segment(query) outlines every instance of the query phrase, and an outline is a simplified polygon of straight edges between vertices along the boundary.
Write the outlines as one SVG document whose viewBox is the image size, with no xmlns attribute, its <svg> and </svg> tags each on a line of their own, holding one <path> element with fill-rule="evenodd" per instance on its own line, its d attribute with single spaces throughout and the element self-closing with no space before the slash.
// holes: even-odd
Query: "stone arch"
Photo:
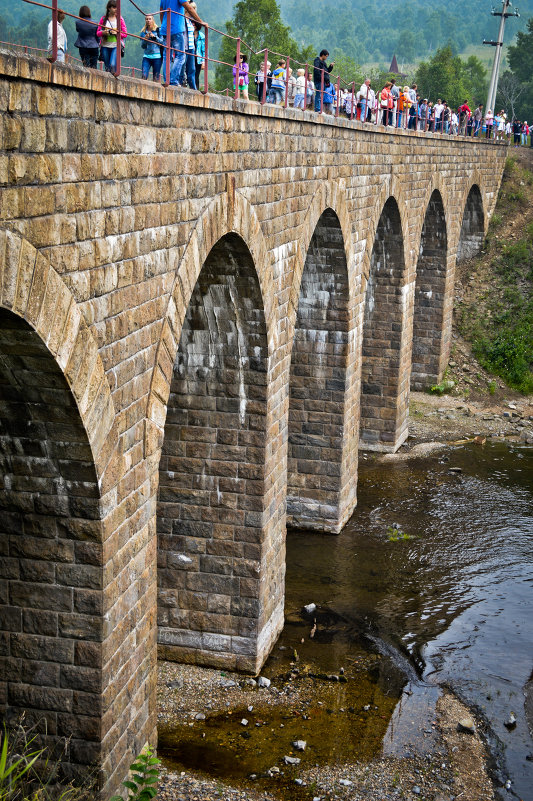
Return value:
<svg viewBox="0 0 533 801">
<path fill-rule="evenodd" d="M 404 190 L 400 180 L 394 174 L 384 175 L 380 185 L 380 189 L 372 210 L 367 216 L 368 226 L 366 230 L 366 245 L 362 269 L 362 291 L 366 294 L 366 283 L 370 275 L 372 258 L 377 230 L 383 209 L 391 197 L 397 206 L 404 250 L 403 257 L 404 265 L 407 271 L 407 259 L 405 251 L 409 239 L 408 230 L 407 207 Z"/>
<path fill-rule="evenodd" d="M 114 411 L 95 343 L 65 285 L 46 260 L 25 239 L 4 229 L 0 234 L 0 457 L 2 478 L 0 484 L 0 548 L 3 558 L 0 570 L 4 580 L 0 603 L 4 662 L 0 693 L 7 719 L 14 722 L 24 710 L 26 722 L 35 723 L 40 734 L 47 734 L 42 744 L 61 746 L 62 738 L 71 738 L 69 748 L 61 758 L 65 775 L 80 779 L 90 765 L 102 767 L 105 748 L 102 643 L 104 637 L 103 511 L 101 485 L 105 482 L 109 451 L 105 439 L 112 430 Z"/>
<path fill-rule="evenodd" d="M 353 319 L 350 308 L 350 281 L 343 234 L 338 215 L 330 208 L 326 208 L 319 217 L 310 241 L 299 283 L 299 296 L 293 335 L 289 389 L 289 413 L 287 509 L 288 521 L 295 525 L 338 532 L 351 512 L 355 501 L 355 474 L 346 467 L 356 465 L 356 450 L 355 425 L 351 409 L 350 372 L 354 372 Z"/>
<path fill-rule="evenodd" d="M 57 363 L 76 401 L 79 413 L 90 444 L 100 487 L 104 491 L 108 490 L 111 477 L 110 460 L 116 448 L 115 412 L 110 390 L 96 343 L 70 291 L 45 257 L 20 235 L 5 229 L 0 229 L 0 305 L 22 318 L 33 328 Z"/>
<path fill-rule="evenodd" d="M 457 256 L 456 261 L 459 263 L 473 257 L 481 250 L 484 241 L 485 225 L 485 218 L 482 194 L 478 183 L 472 183 L 469 190 L 464 203 L 459 207 L 464 209 L 457 247 Z"/>
<path fill-rule="evenodd" d="M 261 621 L 263 606 L 261 595 L 262 548 L 271 523 L 265 519 L 269 348 L 267 324 L 262 293 L 252 254 L 242 237 L 231 230 L 214 243 L 205 259 L 187 305 L 173 368 L 159 471 L 158 528 L 159 640 L 166 657 L 255 671 L 264 658 Z"/>
<path fill-rule="evenodd" d="M 289 342 L 293 342 L 293 331 L 299 302 L 301 281 L 310 245 L 320 219 L 326 210 L 330 209 L 336 216 L 341 230 L 349 281 L 348 288 L 350 300 L 353 301 L 357 291 L 357 277 L 355 273 L 355 257 L 351 232 L 350 217 L 346 201 L 345 190 L 342 182 L 323 182 L 315 193 L 305 217 L 298 239 L 298 248 L 294 265 L 288 315 L 289 321 Z"/>
<path fill-rule="evenodd" d="M 411 378 L 411 389 L 423 389 L 430 383 L 437 383 L 442 370 L 441 363 L 448 262 L 448 241 L 445 211 L 441 193 L 438 189 L 434 189 L 427 205 L 421 232 L 419 254 L 417 264 L 414 303 Z"/>
<path fill-rule="evenodd" d="M 360 446 L 369 450 L 396 450 L 407 435 L 407 425 L 409 382 L 409 359 L 405 352 L 407 339 L 406 335 L 409 306 L 405 276 L 404 239 L 399 204 L 391 195 L 385 202 L 377 223 L 370 260 L 370 269 L 366 285 L 362 346 Z"/>
<path fill-rule="evenodd" d="M 147 429 L 145 439 L 145 454 L 149 455 L 161 448 L 173 367 L 179 344 L 182 326 L 191 296 L 202 267 L 215 243 L 227 234 L 233 232 L 241 237 L 250 251 L 255 267 L 262 296 L 266 322 L 269 354 L 273 354 L 277 349 L 278 336 L 274 312 L 274 295 L 271 266 L 263 234 L 257 216 L 249 202 L 236 190 L 233 182 L 228 192 L 214 198 L 199 218 L 192 232 L 176 271 L 176 276 L 163 323 L 147 405 Z M 176 258 L 176 250 L 171 257 Z"/>
</svg>

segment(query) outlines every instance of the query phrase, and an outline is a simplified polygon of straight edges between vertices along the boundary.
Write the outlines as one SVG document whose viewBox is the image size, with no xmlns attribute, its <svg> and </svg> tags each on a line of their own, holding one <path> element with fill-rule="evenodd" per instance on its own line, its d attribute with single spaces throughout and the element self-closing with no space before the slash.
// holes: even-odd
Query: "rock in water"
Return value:
<svg viewBox="0 0 533 801">
<path fill-rule="evenodd" d="M 311 603 L 309 604 L 304 606 L 303 608 L 306 614 L 311 615 L 315 612 L 317 607 L 315 603 Z"/>
<path fill-rule="evenodd" d="M 307 743 L 303 740 L 297 740 L 292 743 L 292 745 L 296 750 L 300 751 L 304 751 L 306 748 Z"/>
<path fill-rule="evenodd" d="M 514 714 L 515 713 L 510 713 L 508 720 L 504 723 L 505 727 L 509 730 L 513 730 L 516 726 L 517 720 Z"/>
<path fill-rule="evenodd" d="M 286 754 L 284 757 L 284 761 L 286 765 L 299 765 L 301 761 L 300 758 L 288 756 Z"/>
<path fill-rule="evenodd" d="M 353 785 L 353 783 L 351 780 L 345 779 L 340 779 L 339 782 L 340 785 L 347 787 L 349 787 Z"/>
<path fill-rule="evenodd" d="M 458 731 L 467 733 L 471 734 L 475 734 L 475 725 L 473 719 L 469 717 L 461 719 L 458 723 L 457 726 Z"/>
<path fill-rule="evenodd" d="M 244 718 L 241 721 L 241 725 L 246 726 L 248 725 L 248 720 Z"/>
<path fill-rule="evenodd" d="M 271 684 L 271 680 L 265 677 L 261 676 L 258 679 L 257 683 L 259 688 L 269 688 Z"/>
</svg>

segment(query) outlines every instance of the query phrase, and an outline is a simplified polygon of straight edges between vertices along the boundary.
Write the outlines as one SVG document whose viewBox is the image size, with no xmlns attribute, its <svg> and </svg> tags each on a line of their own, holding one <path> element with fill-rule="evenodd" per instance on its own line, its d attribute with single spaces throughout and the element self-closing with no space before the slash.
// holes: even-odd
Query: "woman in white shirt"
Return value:
<svg viewBox="0 0 533 801">
<path fill-rule="evenodd" d="M 55 61 L 65 63 L 65 55 L 67 48 L 67 40 L 66 33 L 61 23 L 62 23 L 66 15 L 63 10 L 58 10 L 57 23 L 57 57 Z M 50 61 L 53 57 L 53 20 L 50 20 L 48 27 L 48 58 Z"/>
</svg>

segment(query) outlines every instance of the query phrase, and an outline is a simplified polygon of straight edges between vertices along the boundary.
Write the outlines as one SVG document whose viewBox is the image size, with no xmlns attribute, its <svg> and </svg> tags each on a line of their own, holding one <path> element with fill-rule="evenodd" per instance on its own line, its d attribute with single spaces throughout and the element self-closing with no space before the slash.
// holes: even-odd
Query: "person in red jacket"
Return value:
<svg viewBox="0 0 533 801">
<path fill-rule="evenodd" d="M 458 111 L 459 113 L 459 131 L 460 135 L 466 135 L 466 129 L 468 121 L 472 113 L 466 101 L 465 103 L 459 107 Z"/>
<path fill-rule="evenodd" d="M 381 91 L 380 96 L 380 109 L 382 113 L 382 121 L 384 126 L 389 126 L 392 122 L 392 112 L 394 105 L 394 99 L 391 90 L 392 85 L 390 82 L 386 82 L 384 87 Z"/>
</svg>

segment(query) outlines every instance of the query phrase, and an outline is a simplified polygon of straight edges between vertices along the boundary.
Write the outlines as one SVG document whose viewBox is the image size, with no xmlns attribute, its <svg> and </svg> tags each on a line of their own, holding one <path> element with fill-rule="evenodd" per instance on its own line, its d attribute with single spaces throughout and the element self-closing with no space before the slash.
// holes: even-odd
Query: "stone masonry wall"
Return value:
<svg viewBox="0 0 533 801">
<path fill-rule="evenodd" d="M 417 263 L 416 274 L 415 300 L 413 322 L 413 338 L 411 376 L 411 389 L 424 389 L 430 383 L 437 383 L 441 372 L 440 360 L 442 349 L 443 320 L 448 252 L 445 214 L 440 194 L 437 189 L 433 194 L 428 205 L 421 234 L 420 251 Z"/>
<path fill-rule="evenodd" d="M 0 338 L 3 484 L 1 544 L 3 565 L 1 656 L 4 668 L 1 700 L 9 716 L 26 707 L 48 721 L 52 738 L 75 725 L 68 765 L 73 774 L 92 757 L 100 769 L 103 799 L 119 786 L 133 755 L 156 737 L 155 672 L 156 660 L 157 530 L 159 526 L 161 648 L 165 656 L 259 670 L 283 624 L 289 404 L 298 394 L 290 386 L 294 333 L 309 346 L 307 315 L 322 308 L 309 297 L 323 280 L 330 295 L 325 327 L 321 310 L 311 330 L 327 333 L 326 362 L 315 346 L 309 350 L 308 386 L 318 392 L 295 423 L 301 424 L 307 465 L 319 466 L 326 454 L 336 473 L 316 483 L 316 472 L 290 468 L 300 495 L 299 524 L 338 531 L 355 506 L 360 408 L 366 443 L 394 450 L 406 435 L 416 272 L 423 224 L 433 192 L 440 191 L 448 239 L 438 369 L 443 370 L 450 338 L 454 269 L 467 197 L 472 196 L 461 240 L 480 243 L 494 207 L 506 150 L 496 143 L 373 128 L 344 120 L 195 93 L 0 53 L 0 305 L 6 312 Z M 366 345 L 363 318 L 371 264 L 377 305 L 386 300 L 392 315 Z M 386 223 L 394 207 L 394 275 L 378 271 L 377 255 L 393 253 Z M 385 364 L 382 387 L 360 399 L 360 386 L 371 384 L 362 354 L 372 352 L 374 381 Z M 295 347 L 292 376 L 303 373 L 304 348 Z M 319 421 L 310 405 L 332 401 Z M 33 383 L 24 360 L 36 358 Z M 223 310 L 215 326 L 209 306 Z"/>
</svg>

